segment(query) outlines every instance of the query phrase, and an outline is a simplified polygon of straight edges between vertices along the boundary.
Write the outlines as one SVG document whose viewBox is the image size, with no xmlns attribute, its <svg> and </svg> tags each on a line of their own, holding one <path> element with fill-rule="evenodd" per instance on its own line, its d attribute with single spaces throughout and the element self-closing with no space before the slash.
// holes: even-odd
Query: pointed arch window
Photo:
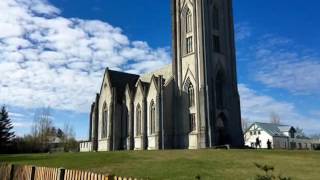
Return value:
<svg viewBox="0 0 320 180">
<path fill-rule="evenodd" d="M 188 102 L 189 100 L 188 104 L 189 102 L 189 107 L 193 107 L 195 104 L 194 88 L 191 82 L 188 87 Z"/>
<path fill-rule="evenodd" d="M 213 27 L 215 30 L 219 30 L 220 23 L 219 25 L 220 22 L 219 20 L 220 16 L 219 18 L 220 14 L 219 16 L 219 10 L 217 6 L 215 5 L 213 8 Z"/>
<path fill-rule="evenodd" d="M 187 7 L 186 7 L 184 11 L 184 20 L 183 20 L 185 25 L 185 29 L 184 50 L 184 54 L 186 54 L 187 55 L 192 53 L 193 51 L 193 32 L 192 34 L 193 28 L 193 15 L 191 10 Z"/>
<path fill-rule="evenodd" d="M 107 131 L 108 125 L 107 127 L 108 123 L 108 109 L 106 104 L 104 104 L 103 112 L 102 117 L 102 138 L 106 138 L 107 136 Z"/>
<path fill-rule="evenodd" d="M 151 134 L 155 134 L 155 123 L 156 113 L 156 109 L 154 101 L 152 99 L 150 106 L 150 132 Z"/>
<path fill-rule="evenodd" d="M 193 23 L 192 18 L 193 17 L 191 12 L 190 9 L 187 9 L 186 16 L 186 21 L 185 19 L 186 23 L 186 33 L 188 33 L 192 32 L 193 28 L 191 27 L 193 27 Z"/>
<path fill-rule="evenodd" d="M 142 117 L 141 117 L 142 115 L 141 108 L 139 104 L 138 103 L 136 110 L 136 135 L 139 136 L 141 135 L 141 127 L 142 121 L 141 123 Z"/>
</svg>

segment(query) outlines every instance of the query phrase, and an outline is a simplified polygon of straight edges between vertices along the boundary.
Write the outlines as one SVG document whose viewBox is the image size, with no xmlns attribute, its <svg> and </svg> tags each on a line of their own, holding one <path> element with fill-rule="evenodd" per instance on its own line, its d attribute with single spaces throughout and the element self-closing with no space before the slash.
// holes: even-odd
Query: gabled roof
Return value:
<svg viewBox="0 0 320 180">
<path fill-rule="evenodd" d="M 125 86 L 128 84 L 130 88 L 134 87 L 135 83 L 136 83 L 140 76 L 138 75 L 126 73 L 112 70 L 108 70 L 110 78 L 110 80 L 113 88 L 114 87 L 120 89 L 125 90 Z"/>
<path fill-rule="evenodd" d="M 142 81 L 143 80 L 139 79 L 136 84 L 136 86 L 135 84 L 136 88 L 135 91 L 136 89 L 135 94 L 136 96 L 139 86 L 142 88 L 142 93 L 146 93 L 144 91 L 144 89 L 147 93 L 149 91 L 150 83 Z M 145 96 L 146 94 L 143 95 Z"/>
<path fill-rule="evenodd" d="M 289 132 L 292 128 L 294 129 L 293 127 L 286 125 L 282 125 L 270 123 L 266 123 L 256 122 L 252 124 L 248 129 L 249 130 L 253 125 L 257 125 L 258 126 L 264 130 L 269 134 L 272 136 L 285 136 L 284 133 L 285 132 Z"/>
<path fill-rule="evenodd" d="M 105 72 L 105 74 L 104 78 L 108 75 L 111 85 L 111 87 L 115 88 L 117 92 L 117 99 L 118 101 L 122 101 L 122 97 L 123 97 L 127 84 L 130 88 L 130 89 L 134 88 L 135 84 L 138 80 L 140 76 L 135 74 L 130 74 L 128 73 L 111 70 L 107 68 Z M 105 79 L 103 79 L 103 83 L 105 81 Z M 102 85 L 101 90 L 103 86 L 103 84 L 102 83 Z"/>
</svg>

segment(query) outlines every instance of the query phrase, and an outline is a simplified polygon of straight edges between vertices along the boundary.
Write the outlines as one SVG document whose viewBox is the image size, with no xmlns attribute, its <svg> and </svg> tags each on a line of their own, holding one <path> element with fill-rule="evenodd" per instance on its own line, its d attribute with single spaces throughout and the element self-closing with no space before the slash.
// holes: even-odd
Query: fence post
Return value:
<svg viewBox="0 0 320 180">
<path fill-rule="evenodd" d="M 65 169 L 63 168 L 59 168 L 59 171 L 58 180 L 64 180 L 65 173 Z"/>
<path fill-rule="evenodd" d="M 105 178 L 106 176 L 106 180 L 114 180 L 115 176 L 113 175 L 106 175 Z"/>
<path fill-rule="evenodd" d="M 10 176 L 10 180 L 13 180 L 14 178 L 15 165 L 13 164 L 11 164 Z"/>
<path fill-rule="evenodd" d="M 31 173 L 31 179 L 29 180 L 34 180 L 35 178 L 35 173 L 36 167 L 34 166 L 32 166 Z"/>
</svg>

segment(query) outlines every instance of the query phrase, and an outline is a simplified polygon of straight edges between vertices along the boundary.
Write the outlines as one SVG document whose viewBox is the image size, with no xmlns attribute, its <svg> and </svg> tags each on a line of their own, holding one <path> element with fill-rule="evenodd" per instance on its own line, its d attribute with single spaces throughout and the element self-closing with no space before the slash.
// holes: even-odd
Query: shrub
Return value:
<svg viewBox="0 0 320 180">
<path fill-rule="evenodd" d="M 256 163 L 255 162 L 255 166 L 259 169 L 263 171 L 265 173 L 262 175 L 256 175 L 255 180 L 292 180 L 291 177 L 284 177 L 281 175 L 277 175 L 279 176 L 274 175 L 274 170 L 276 169 L 272 166 L 268 165 L 263 165 Z"/>
</svg>

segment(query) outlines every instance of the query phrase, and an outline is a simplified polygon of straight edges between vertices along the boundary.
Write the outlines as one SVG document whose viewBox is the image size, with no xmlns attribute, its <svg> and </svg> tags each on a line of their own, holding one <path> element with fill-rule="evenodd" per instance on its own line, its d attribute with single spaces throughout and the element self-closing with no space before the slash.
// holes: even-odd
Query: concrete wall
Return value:
<svg viewBox="0 0 320 180">
<path fill-rule="evenodd" d="M 128 110 L 127 132 L 127 150 L 133 150 L 134 148 L 134 115 L 133 98 L 133 90 L 130 90 L 128 86 L 126 87 L 125 96 L 125 105 L 126 110 Z"/>
<path fill-rule="evenodd" d="M 134 140 L 134 149 L 137 150 L 142 150 L 145 148 L 146 134 L 146 121 L 147 115 L 146 111 L 147 107 L 146 100 L 146 91 L 142 85 L 141 84 L 137 84 L 136 91 L 134 98 Z M 140 105 L 141 109 L 141 129 L 141 135 L 137 135 L 137 116 L 136 114 L 138 105 Z"/>
<path fill-rule="evenodd" d="M 174 146 L 174 118 L 173 114 L 177 112 L 175 112 L 173 111 L 174 91 L 174 84 L 173 79 L 171 79 L 165 83 L 163 93 L 163 101 L 164 121 L 164 132 L 165 148 L 168 149 L 173 148 Z"/>
<path fill-rule="evenodd" d="M 80 143 L 80 152 L 91 152 L 92 150 L 92 142 L 84 142 Z"/>
<path fill-rule="evenodd" d="M 147 127 L 148 145 L 148 149 L 151 150 L 159 149 L 159 143 L 160 128 L 161 130 L 159 118 L 160 116 L 159 108 L 160 104 L 159 100 L 160 96 L 159 91 L 159 87 L 157 82 L 154 82 L 158 79 L 152 79 L 150 85 L 148 92 L 147 99 Z M 155 121 L 155 133 L 152 134 L 151 131 L 151 103 L 154 102 L 156 108 Z"/>
<path fill-rule="evenodd" d="M 289 149 L 289 139 L 288 137 L 278 136 L 274 136 L 273 139 L 273 148 L 276 149 Z"/>
<path fill-rule="evenodd" d="M 99 126 L 98 131 L 98 150 L 101 151 L 107 151 L 111 150 L 111 146 L 112 136 L 112 127 L 113 111 L 113 96 L 111 83 L 109 80 L 108 74 L 106 72 L 102 86 L 99 102 L 99 115 L 98 122 Z M 107 130 L 107 137 L 102 137 L 102 126 L 103 116 L 104 108 L 103 110 L 105 104 L 108 109 L 108 120 L 107 125 L 108 123 Z"/>
</svg>

